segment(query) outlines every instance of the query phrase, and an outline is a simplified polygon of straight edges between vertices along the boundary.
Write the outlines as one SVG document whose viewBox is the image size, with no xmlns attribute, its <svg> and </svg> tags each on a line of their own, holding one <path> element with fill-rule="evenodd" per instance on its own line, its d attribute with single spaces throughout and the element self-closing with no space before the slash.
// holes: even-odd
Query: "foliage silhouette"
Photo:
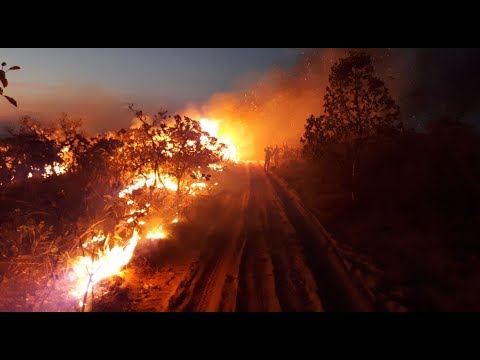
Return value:
<svg viewBox="0 0 480 360">
<path fill-rule="evenodd" d="M 4 87 L 0 86 L 0 95 L 7 99 L 10 103 L 16 107 L 17 107 L 17 103 L 15 99 L 9 96 L 5 95 L 4 94 L 4 90 L 8 85 L 8 81 L 6 77 L 6 73 L 9 71 L 14 70 L 18 70 L 21 68 L 18 66 L 13 66 L 9 68 L 9 69 L 5 71 L 4 68 L 7 64 L 3 61 L 1 65 L 2 66 L 0 72 L 0 81 L 3 86 Z"/>
</svg>

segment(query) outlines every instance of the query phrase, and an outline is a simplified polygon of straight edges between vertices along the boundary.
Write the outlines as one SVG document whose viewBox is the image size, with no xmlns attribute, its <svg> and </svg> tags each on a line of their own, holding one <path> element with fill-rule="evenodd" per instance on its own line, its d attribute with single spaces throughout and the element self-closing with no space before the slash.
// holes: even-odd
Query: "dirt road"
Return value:
<svg viewBox="0 0 480 360">
<path fill-rule="evenodd" d="M 373 310 L 330 249 L 325 236 L 302 206 L 274 176 L 265 173 L 259 164 L 240 165 L 225 172 L 220 191 L 200 204 L 193 221 L 183 224 L 173 238 L 143 253 L 148 254 L 148 269 L 137 264 L 133 266 L 128 277 L 94 306 L 97 311 L 359 311 Z"/>
</svg>

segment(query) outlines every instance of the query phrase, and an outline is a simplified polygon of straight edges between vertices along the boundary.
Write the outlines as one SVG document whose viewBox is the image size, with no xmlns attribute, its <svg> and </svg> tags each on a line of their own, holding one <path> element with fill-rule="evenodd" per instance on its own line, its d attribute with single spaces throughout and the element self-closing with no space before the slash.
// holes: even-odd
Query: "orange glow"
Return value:
<svg viewBox="0 0 480 360">
<path fill-rule="evenodd" d="M 203 131 L 207 132 L 212 136 L 217 137 L 218 135 L 219 126 L 218 123 L 205 118 L 203 118 L 199 120 L 200 124 L 200 125 Z"/>
<path fill-rule="evenodd" d="M 160 226 L 155 229 L 148 232 L 146 236 L 146 239 L 153 240 L 162 239 L 166 239 L 167 237 L 167 235 L 163 228 L 163 226 Z"/>
<path fill-rule="evenodd" d="M 140 238 L 136 230 L 133 234 L 125 246 L 116 245 L 111 248 L 108 247 L 109 238 L 102 235 L 96 236 L 91 240 L 94 242 L 103 241 L 105 238 L 104 248 L 91 256 L 83 256 L 76 259 L 72 268 L 71 279 L 74 283 L 73 289 L 69 293 L 78 298 L 82 298 L 86 292 L 91 291 L 94 285 L 100 281 L 121 272 L 122 268 L 130 261 Z M 81 301 L 80 306 L 83 305 Z"/>
<path fill-rule="evenodd" d="M 128 194 L 132 194 L 136 190 L 146 186 L 149 187 L 154 186 L 156 181 L 156 188 L 165 188 L 171 191 L 177 191 L 178 186 L 174 179 L 168 175 L 160 175 L 160 177 L 156 176 L 153 171 L 148 174 L 144 177 L 145 176 L 138 176 L 134 181 L 132 185 L 126 187 L 126 188 L 119 192 L 119 197 L 122 198 Z"/>
<path fill-rule="evenodd" d="M 148 217 L 138 220 L 138 213 L 147 216 L 154 207 L 149 203 L 145 203 L 144 208 L 139 208 L 139 204 L 126 196 L 131 194 L 136 190 L 145 187 L 154 187 L 174 192 L 178 190 L 178 184 L 175 178 L 162 172 L 161 168 L 157 174 L 153 171 L 143 176 L 138 176 L 117 194 L 119 198 L 127 198 L 127 214 L 126 223 L 135 228 L 130 239 L 125 243 L 117 235 L 113 236 L 100 233 L 94 236 L 82 245 L 85 250 L 89 251 L 88 255 L 78 257 L 73 261 L 71 276 L 72 285 L 69 294 L 76 297 L 80 302 L 80 306 L 84 305 L 83 298 L 99 281 L 121 273 L 123 269 L 130 261 L 139 242 L 147 240 L 160 240 L 167 239 L 168 232 L 163 225 L 153 226 L 149 224 Z M 236 149 L 230 138 L 219 136 L 219 123 L 203 118 L 200 122 L 203 130 L 216 137 L 228 147 L 223 152 L 224 159 L 237 161 Z M 203 190 L 211 188 L 204 181 L 197 181 L 185 186 L 186 193 L 194 196 Z M 46 176 L 67 172 L 67 167 L 61 167 L 57 162 L 52 165 L 45 165 Z M 224 171 L 221 164 L 210 164 L 209 168 L 215 171 Z M 203 175 L 199 169 L 193 172 L 195 179 L 202 179 Z M 151 229 L 141 237 L 137 225 L 142 229 Z M 170 223 L 175 224 L 179 222 L 178 212 Z M 69 148 L 62 148 L 62 154 L 69 154 Z M 110 243 L 114 237 L 115 243 Z M 203 141 L 207 141 L 206 137 Z"/>
<path fill-rule="evenodd" d="M 211 169 L 214 170 L 221 172 L 223 171 L 223 166 L 219 164 L 211 164 L 207 166 Z"/>
<path fill-rule="evenodd" d="M 201 127 L 203 131 L 208 132 L 210 136 L 216 137 L 220 143 L 226 144 L 226 149 L 223 150 L 223 157 L 227 160 L 238 161 L 239 157 L 237 153 L 237 149 L 232 139 L 228 136 L 226 136 L 219 131 L 219 122 L 205 118 L 201 118 L 199 122 Z M 202 141 L 206 141 L 206 137 L 205 139 Z"/>
<path fill-rule="evenodd" d="M 64 146 L 57 155 L 63 160 L 62 164 L 57 162 L 53 162 L 53 164 L 45 164 L 43 177 L 46 178 L 53 175 L 59 175 L 64 174 L 74 165 L 74 161 L 73 154 L 70 150 L 70 146 Z"/>
<path fill-rule="evenodd" d="M 43 177 L 46 178 L 53 175 L 57 175 L 64 174 L 66 173 L 68 169 L 65 165 L 61 165 L 57 162 L 53 162 L 53 165 L 48 165 L 46 164 L 44 168 L 45 172 L 44 171 Z"/>
</svg>

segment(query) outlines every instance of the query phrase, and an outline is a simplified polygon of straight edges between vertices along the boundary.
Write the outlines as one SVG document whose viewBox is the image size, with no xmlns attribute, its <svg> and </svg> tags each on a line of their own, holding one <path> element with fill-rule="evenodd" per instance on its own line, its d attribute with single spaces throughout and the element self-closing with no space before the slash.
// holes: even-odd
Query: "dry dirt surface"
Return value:
<svg viewBox="0 0 480 360">
<path fill-rule="evenodd" d="M 345 269 L 331 251 L 324 236 L 308 216 L 304 209 L 272 175 L 264 172 L 262 167 L 257 164 L 241 164 L 224 172 L 220 190 L 215 194 L 201 201 L 191 221 L 185 221 L 169 239 L 141 250 L 122 278 L 115 279 L 93 304 L 92 311 L 182 311 L 267 312 L 371 311 L 372 307 L 352 282 Z"/>
</svg>

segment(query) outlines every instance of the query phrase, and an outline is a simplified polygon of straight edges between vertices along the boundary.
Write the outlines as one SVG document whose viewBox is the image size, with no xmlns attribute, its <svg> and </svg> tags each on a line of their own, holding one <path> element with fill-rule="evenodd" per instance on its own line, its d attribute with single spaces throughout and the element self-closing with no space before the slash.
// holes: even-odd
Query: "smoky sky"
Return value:
<svg viewBox="0 0 480 360">
<path fill-rule="evenodd" d="M 388 87 L 401 107 L 403 120 L 414 127 L 420 128 L 431 119 L 446 115 L 462 120 L 478 126 L 477 118 L 480 114 L 480 49 L 474 48 L 394 48 L 392 49 L 356 49 L 366 51 L 372 55 L 378 76 L 385 81 Z M 313 48 L 308 56 L 313 57 L 325 57 L 325 50 Z M 353 49 L 337 49 L 339 56 L 345 55 L 347 51 Z"/>
<path fill-rule="evenodd" d="M 295 64 L 287 69 L 275 65 L 244 87 L 235 91 L 217 92 L 207 101 L 184 109 L 189 116 L 196 117 L 201 116 L 228 119 L 229 127 L 235 128 L 235 133 L 240 134 L 244 145 L 240 153 L 248 153 L 248 157 L 259 158 L 267 144 L 285 143 L 299 146 L 306 119 L 311 115 L 320 115 L 323 111 L 323 99 L 332 65 L 340 58 L 346 56 L 350 49 L 335 48 L 333 49 L 297 49 L 297 56 Z M 446 115 L 476 124 L 479 109 L 477 98 L 479 96 L 478 49 L 415 49 L 389 48 L 373 49 L 354 49 L 366 51 L 372 56 L 377 76 L 384 80 L 393 97 L 400 106 L 402 119 L 407 127 L 423 132 L 428 121 Z"/>
<path fill-rule="evenodd" d="M 324 92 L 332 64 L 346 54 L 349 49 L 289 49 L 181 49 L 159 50 L 118 49 L 93 52 L 89 49 L 52 51 L 45 49 L 36 52 L 35 62 L 30 65 L 31 50 L 11 51 L 9 58 L 16 64 L 25 65 L 21 72 L 11 75 L 11 89 L 24 110 L 10 109 L 4 103 L 0 108 L 0 118 L 12 118 L 25 112 L 47 118 L 63 112 L 84 117 L 89 131 L 102 131 L 127 126 L 130 120 L 126 107 L 126 102 L 133 102 L 150 111 L 167 108 L 173 112 L 191 109 L 205 117 L 210 113 L 229 114 L 242 117 L 243 121 L 253 124 L 252 132 L 259 129 L 272 137 L 272 141 L 282 141 L 282 128 L 297 142 L 307 116 L 322 113 Z M 402 119 L 411 127 L 421 131 L 427 121 L 443 115 L 449 115 L 476 125 L 480 109 L 480 49 L 441 49 L 384 48 L 380 49 L 363 49 L 373 56 L 378 77 L 383 79 L 401 108 Z M 244 134 L 248 135 L 250 129 L 244 128 Z"/>
<path fill-rule="evenodd" d="M 427 117 L 435 117 L 446 115 L 476 123 L 475 117 L 479 114 L 480 106 L 480 49 L 414 49 L 414 57 L 410 76 L 413 82 L 411 88 L 406 90 L 405 97 L 402 102 L 405 114 Z"/>
</svg>

